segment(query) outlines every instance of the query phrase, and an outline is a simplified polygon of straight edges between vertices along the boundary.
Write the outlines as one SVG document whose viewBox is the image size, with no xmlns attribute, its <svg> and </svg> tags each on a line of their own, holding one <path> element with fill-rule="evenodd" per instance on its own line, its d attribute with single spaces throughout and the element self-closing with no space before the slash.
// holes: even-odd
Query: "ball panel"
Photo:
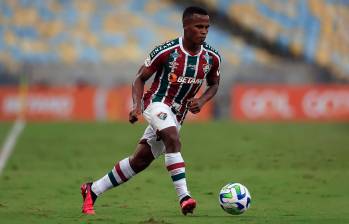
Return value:
<svg viewBox="0 0 349 224">
<path fill-rule="evenodd" d="M 250 206 L 251 201 L 251 197 L 249 192 L 247 188 L 243 185 L 239 183 L 231 182 L 222 187 L 222 188 L 219 194 L 219 203 L 223 210 L 230 214 L 236 215 L 241 214 L 247 210 Z"/>
</svg>

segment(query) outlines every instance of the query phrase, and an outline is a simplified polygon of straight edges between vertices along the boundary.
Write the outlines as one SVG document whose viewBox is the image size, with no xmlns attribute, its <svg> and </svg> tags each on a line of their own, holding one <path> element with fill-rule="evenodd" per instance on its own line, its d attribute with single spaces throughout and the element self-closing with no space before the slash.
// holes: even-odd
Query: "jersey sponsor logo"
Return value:
<svg viewBox="0 0 349 224">
<path fill-rule="evenodd" d="M 175 51 L 170 54 L 169 59 L 170 57 L 169 64 L 170 69 L 171 67 L 171 72 L 173 72 L 178 66 L 180 64 L 175 61 L 180 57 L 180 55 L 177 50 L 176 48 Z"/>
<path fill-rule="evenodd" d="M 180 76 L 179 78 L 178 76 L 177 82 L 181 83 L 194 84 L 201 84 L 203 83 L 203 79 L 199 79 L 191 77 Z"/>
<path fill-rule="evenodd" d="M 196 68 L 196 64 L 190 64 L 186 66 L 188 67 L 186 68 L 193 70 L 194 72 Z"/>
<path fill-rule="evenodd" d="M 162 120 L 165 120 L 167 117 L 167 113 L 163 112 L 161 112 L 157 114 L 157 117 Z"/>
<path fill-rule="evenodd" d="M 161 45 L 156 47 L 150 54 L 150 57 L 153 58 L 160 52 L 163 50 L 164 50 L 175 45 L 175 43 L 176 45 L 178 41 L 176 40 L 170 40 L 172 41 L 168 41 Z"/>
<path fill-rule="evenodd" d="M 199 79 L 192 77 L 178 76 L 174 73 L 170 73 L 168 77 L 169 82 L 173 83 L 171 84 L 176 84 L 177 82 L 177 84 L 181 83 L 188 84 L 201 84 L 203 83 L 203 79 Z"/>
<path fill-rule="evenodd" d="M 168 78 L 169 82 L 174 83 L 176 83 L 178 78 L 178 76 L 174 73 L 170 73 L 168 77 L 170 78 Z"/>
<path fill-rule="evenodd" d="M 175 62 L 177 61 L 171 61 L 173 62 L 169 62 L 169 66 L 171 69 L 171 71 L 174 71 L 176 68 L 177 70 L 177 68 L 179 64 L 180 63 Z"/>
</svg>

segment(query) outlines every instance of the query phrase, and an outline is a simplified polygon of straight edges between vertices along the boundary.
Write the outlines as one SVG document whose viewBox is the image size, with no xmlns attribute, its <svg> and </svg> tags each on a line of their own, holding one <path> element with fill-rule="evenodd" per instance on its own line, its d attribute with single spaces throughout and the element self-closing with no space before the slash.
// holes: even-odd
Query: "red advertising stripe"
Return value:
<svg viewBox="0 0 349 224">
<path fill-rule="evenodd" d="M 231 115 L 234 119 L 243 120 L 344 120 L 349 121 L 349 86 L 326 85 L 302 86 L 272 85 L 239 85 L 233 87 L 231 93 Z"/>
<path fill-rule="evenodd" d="M 0 87 L 0 120 L 12 120 L 22 113 L 27 120 L 39 121 L 79 120 L 90 121 L 98 119 L 103 120 L 107 120 L 128 121 L 128 115 L 132 107 L 131 86 L 125 86 L 109 89 L 99 89 L 90 86 L 78 87 L 40 86 L 30 86 L 24 97 L 21 95 L 18 87 Z M 212 102 L 209 102 L 203 107 L 201 112 L 194 115 L 188 112 L 187 121 L 206 121 L 212 119 L 212 111 L 213 107 Z M 142 115 L 138 119 L 143 120 Z"/>
<path fill-rule="evenodd" d="M 25 118 L 29 120 L 91 120 L 95 118 L 93 103 L 93 99 L 95 92 L 95 88 L 89 87 L 84 87 L 80 88 L 76 87 L 57 87 L 35 86 L 31 86 L 24 97 L 20 95 L 17 87 L 4 87 L 0 88 L 0 119 L 5 120 L 14 119 L 23 108 Z"/>
</svg>

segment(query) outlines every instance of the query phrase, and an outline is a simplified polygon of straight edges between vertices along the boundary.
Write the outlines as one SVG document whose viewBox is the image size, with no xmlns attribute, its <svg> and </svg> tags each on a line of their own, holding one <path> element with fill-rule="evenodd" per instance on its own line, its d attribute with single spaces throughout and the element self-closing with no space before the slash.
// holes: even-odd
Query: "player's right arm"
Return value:
<svg viewBox="0 0 349 224">
<path fill-rule="evenodd" d="M 142 108 L 141 103 L 142 105 L 142 99 L 144 91 L 144 87 L 146 82 L 155 72 L 161 68 L 162 64 L 163 57 L 161 55 L 161 51 L 159 51 L 156 47 L 148 56 L 145 60 L 143 65 L 142 65 L 138 71 L 135 81 L 133 82 L 132 89 L 132 93 L 133 105 L 132 109 L 129 114 L 129 122 L 133 124 L 137 121 L 138 121 L 138 117 L 141 113 Z"/>
<path fill-rule="evenodd" d="M 132 93 L 133 105 L 132 109 L 129 114 L 129 122 L 133 124 L 137 121 L 138 121 L 138 117 L 141 113 L 141 102 L 144 91 L 144 87 L 146 82 L 154 73 L 153 69 L 150 67 L 146 67 L 144 64 L 139 70 L 137 74 L 136 78 L 132 85 Z"/>
</svg>

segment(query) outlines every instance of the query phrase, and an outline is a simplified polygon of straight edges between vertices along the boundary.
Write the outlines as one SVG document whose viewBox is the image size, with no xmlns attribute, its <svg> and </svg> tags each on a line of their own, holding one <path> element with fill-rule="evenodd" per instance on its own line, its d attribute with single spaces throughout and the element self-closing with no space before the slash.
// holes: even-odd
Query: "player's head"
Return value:
<svg viewBox="0 0 349 224">
<path fill-rule="evenodd" d="M 194 44 L 202 44 L 205 40 L 206 37 L 208 33 L 209 23 L 209 16 L 206 10 L 202 8 L 196 6 L 193 6 L 186 8 L 183 13 L 182 20 L 184 32 L 184 35 L 185 39 L 190 41 Z"/>
</svg>

